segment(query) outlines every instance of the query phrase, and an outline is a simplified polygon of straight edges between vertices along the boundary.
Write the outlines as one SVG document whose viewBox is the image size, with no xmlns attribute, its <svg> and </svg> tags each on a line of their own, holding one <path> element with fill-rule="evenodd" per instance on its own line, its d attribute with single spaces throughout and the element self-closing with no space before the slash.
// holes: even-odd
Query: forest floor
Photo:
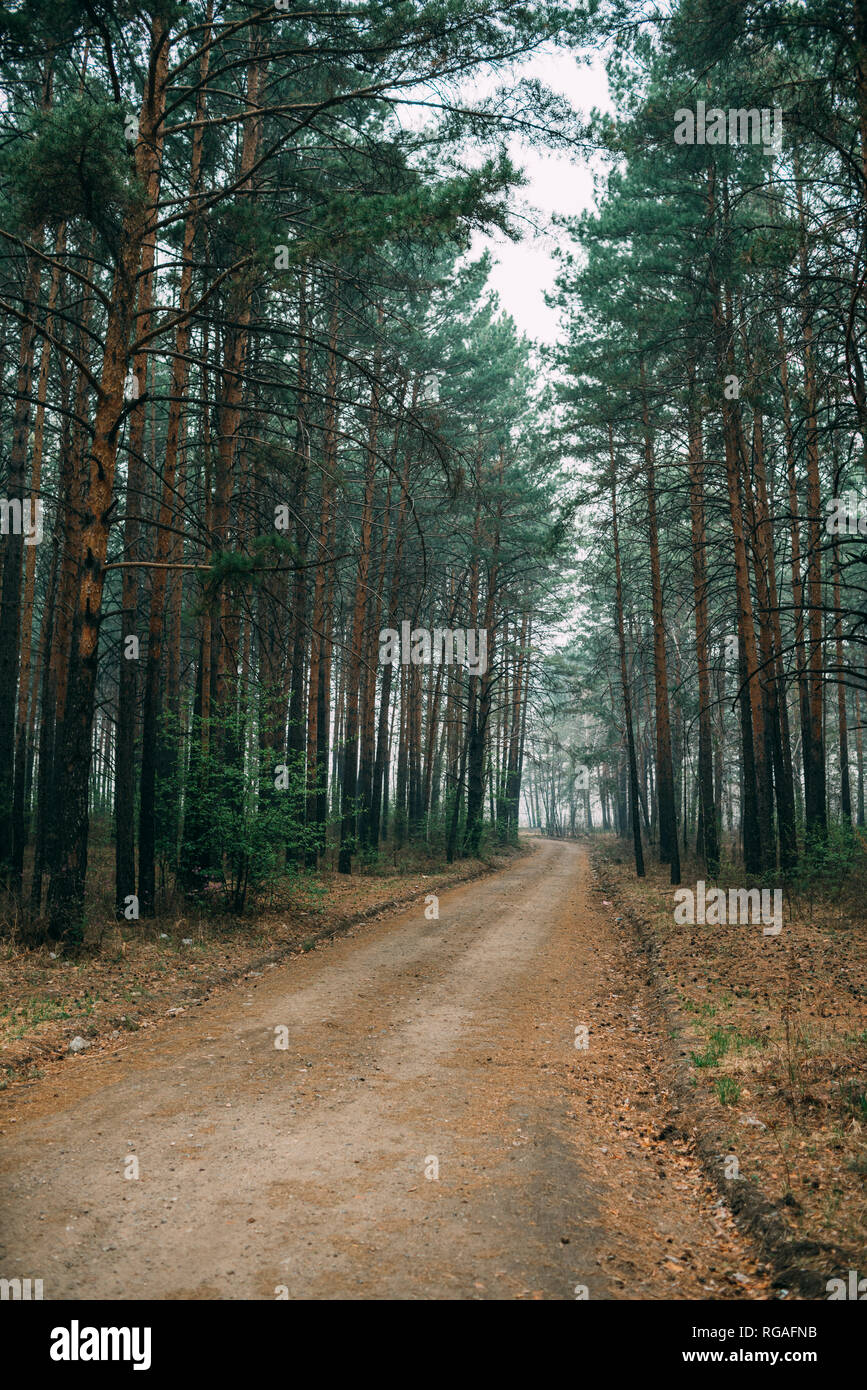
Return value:
<svg viewBox="0 0 867 1390">
<path fill-rule="evenodd" d="M 373 916 L 454 884 L 500 868 L 523 850 L 500 850 L 481 860 L 460 860 L 447 868 L 406 849 L 396 863 L 349 876 L 327 868 L 287 875 L 243 916 L 231 915 L 205 903 L 183 905 L 181 913 L 168 911 L 148 921 L 118 922 L 114 918 L 112 888 L 113 850 L 107 845 L 96 853 L 94 901 L 90 902 L 85 952 L 77 956 L 5 942 L 0 957 L 0 1091 L 14 1084 L 29 1085 L 39 1080 L 45 1060 L 64 1055 L 75 1036 L 89 1045 L 160 1024 L 200 1002 L 222 984 L 277 960 L 310 950 L 322 938 L 346 929 L 361 917 Z"/>
<path fill-rule="evenodd" d="M 690 1299 L 763 1299 L 781 1296 L 709 1180 L 684 1129 L 672 1088 L 671 1043 L 640 952 L 593 884 L 586 846 L 539 839 L 501 872 L 440 893 L 438 920 L 425 919 L 423 899 L 399 914 L 365 923 L 292 959 L 237 980 L 161 1028 L 124 1033 L 78 1055 L 45 1062 L 43 1078 L 0 1095 L 1 1275 L 43 1278 L 46 1299 L 129 1298 Z"/>
<path fill-rule="evenodd" d="M 785 894 L 782 933 L 765 937 L 760 925 L 675 926 L 668 867 L 648 863 L 646 879 L 638 882 L 627 850 L 612 839 L 594 850 L 594 864 L 604 893 L 605 911 L 636 929 L 644 946 L 680 1061 L 681 1080 L 691 1092 L 689 1110 L 707 1156 L 715 1155 L 718 1168 L 735 1157 L 741 1179 L 752 1185 L 783 1242 L 789 1241 L 797 1265 L 816 1271 L 815 1286 L 824 1288 L 831 1249 L 842 1270 L 867 1268 L 867 928 L 862 887 L 842 880 L 833 893 L 818 898 Z M 693 887 L 704 872 L 694 863 L 682 865 L 682 882 Z"/>
</svg>

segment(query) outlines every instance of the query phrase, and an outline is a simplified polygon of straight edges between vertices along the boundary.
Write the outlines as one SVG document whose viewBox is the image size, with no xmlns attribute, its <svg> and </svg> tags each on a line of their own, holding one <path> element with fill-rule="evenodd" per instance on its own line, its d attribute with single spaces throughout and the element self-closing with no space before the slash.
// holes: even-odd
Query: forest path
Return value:
<svg viewBox="0 0 867 1390">
<path fill-rule="evenodd" d="M 33 1089 L 14 1126 L 4 1120 L 0 1177 L 0 1275 L 43 1278 L 45 1299 L 122 1298 L 297 1298 L 573 1298 L 579 1284 L 594 1298 L 767 1297 L 751 1251 L 713 1197 L 686 1144 L 659 1136 L 670 1120 L 660 1037 L 651 999 L 612 918 L 591 886 L 587 850 L 575 844 L 539 840 L 534 851 L 502 872 L 449 891 L 439 899 L 439 920 L 425 919 L 424 902 L 219 994 L 165 1028 L 68 1061 Z M 578 1025 L 590 1026 L 588 1050 L 574 1047 Z M 275 1026 L 288 1029 L 288 1050 L 275 1048 Z M 138 1180 L 123 1177 L 131 1153 L 139 1160 Z"/>
</svg>

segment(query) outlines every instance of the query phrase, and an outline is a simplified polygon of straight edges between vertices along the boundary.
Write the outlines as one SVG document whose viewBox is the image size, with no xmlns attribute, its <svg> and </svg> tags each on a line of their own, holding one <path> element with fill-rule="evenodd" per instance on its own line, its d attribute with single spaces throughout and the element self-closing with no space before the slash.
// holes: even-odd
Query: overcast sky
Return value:
<svg viewBox="0 0 867 1390">
<path fill-rule="evenodd" d="M 512 157 L 523 166 L 529 182 L 516 197 L 516 206 L 525 219 L 526 234 L 520 244 L 511 243 L 500 235 L 476 237 L 473 249 L 476 255 L 486 246 L 497 261 L 491 279 L 504 308 L 513 316 L 519 329 L 532 338 L 551 343 L 557 338 L 557 313 L 545 306 L 544 293 L 553 289 L 556 266 L 552 253 L 555 240 L 550 228 L 551 214 L 574 215 L 593 205 L 593 174 L 585 160 L 532 149 L 516 141 L 512 146 Z M 596 59 L 591 67 L 579 65 L 574 57 L 561 51 L 536 57 L 521 70 L 567 97 L 573 107 L 586 116 L 592 108 L 611 109 L 603 63 Z"/>
</svg>

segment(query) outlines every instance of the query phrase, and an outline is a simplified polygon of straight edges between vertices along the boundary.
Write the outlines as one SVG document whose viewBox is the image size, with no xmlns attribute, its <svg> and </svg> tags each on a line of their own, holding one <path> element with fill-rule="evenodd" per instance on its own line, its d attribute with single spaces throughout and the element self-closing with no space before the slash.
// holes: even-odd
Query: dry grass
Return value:
<svg viewBox="0 0 867 1390">
<path fill-rule="evenodd" d="M 851 1252 L 856 1269 L 867 1260 L 867 899 L 862 887 L 863 861 L 830 891 L 785 895 L 782 934 L 764 937 L 761 925 L 676 926 L 667 868 L 649 864 L 646 880 L 637 881 L 625 847 L 610 839 L 598 851 L 598 867 L 615 912 L 643 921 L 656 943 L 659 966 L 678 1014 L 677 1041 L 690 1060 L 697 1097 L 716 1109 L 743 1177 L 756 1183 L 800 1238 L 826 1241 Z M 691 887 L 705 875 L 696 863 L 683 864 L 682 884 Z M 720 886 L 738 886 L 734 869 L 720 878 Z"/>
</svg>

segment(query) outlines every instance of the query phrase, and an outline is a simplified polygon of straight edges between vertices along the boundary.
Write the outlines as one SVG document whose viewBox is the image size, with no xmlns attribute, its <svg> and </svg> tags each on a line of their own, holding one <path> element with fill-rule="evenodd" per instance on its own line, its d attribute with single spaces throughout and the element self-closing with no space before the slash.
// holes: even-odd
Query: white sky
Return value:
<svg viewBox="0 0 867 1390">
<path fill-rule="evenodd" d="M 512 244 L 500 234 L 476 236 L 472 249 L 475 256 L 486 247 L 497 262 L 489 282 L 499 295 L 503 308 L 513 316 L 519 329 L 532 338 L 551 343 L 557 338 L 557 312 L 545 306 L 544 292 L 553 290 L 557 267 L 552 254 L 557 232 L 549 226 L 552 214 L 575 215 L 594 204 L 593 170 L 581 154 L 573 159 L 557 152 L 536 150 L 517 140 L 511 146 L 512 157 L 524 170 L 529 183 L 516 195 L 515 206 L 525 220 L 526 234 L 520 243 Z M 603 62 L 597 58 L 591 66 L 580 65 L 572 55 L 559 51 L 537 56 L 520 70 L 523 74 L 536 78 L 553 90 L 566 96 L 573 107 L 586 117 L 593 108 L 612 110 Z"/>
</svg>

